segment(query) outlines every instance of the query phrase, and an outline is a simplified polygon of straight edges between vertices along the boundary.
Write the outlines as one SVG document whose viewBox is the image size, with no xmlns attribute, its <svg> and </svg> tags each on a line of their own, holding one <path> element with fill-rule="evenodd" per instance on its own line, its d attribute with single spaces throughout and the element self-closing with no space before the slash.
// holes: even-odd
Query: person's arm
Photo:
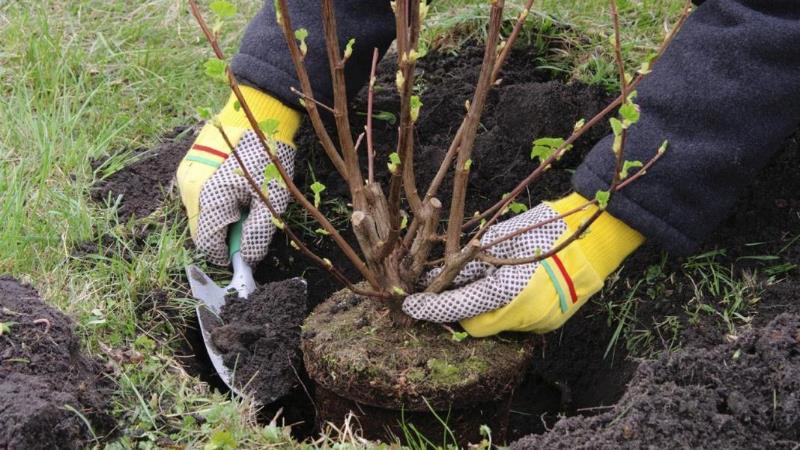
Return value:
<svg viewBox="0 0 800 450">
<path fill-rule="evenodd" d="M 770 159 L 781 143 L 800 123 L 800 3 L 794 0 L 707 0 L 691 14 L 682 30 L 639 87 L 636 101 L 641 109 L 641 119 L 629 132 L 626 147 L 626 159 L 645 161 L 651 157 L 665 139 L 669 141 L 667 152 L 644 177 L 613 196 L 609 204 L 609 212 L 667 250 L 679 254 L 691 253 L 730 212 L 738 193 L 748 185 Z M 588 198 L 597 191 L 606 189 L 613 175 L 614 159 L 611 149 L 612 136 L 597 144 L 578 169 L 573 180 L 576 190 Z"/>
<path fill-rule="evenodd" d="M 232 59 L 232 68 L 238 80 L 273 96 L 289 106 L 300 108 L 297 95 L 290 91 L 291 86 L 300 90 L 295 68 L 289 53 L 281 27 L 277 23 L 273 0 L 266 0 L 262 9 L 250 23 L 242 40 L 239 53 Z M 342 52 L 349 39 L 355 39 L 354 51 L 346 66 L 347 91 L 349 96 L 353 97 L 368 79 L 373 49 L 378 48 L 382 56 L 395 37 L 395 19 L 388 0 L 338 0 L 334 3 L 338 35 Z M 320 1 L 288 1 L 292 25 L 295 30 L 305 27 L 309 32 L 307 42 L 309 49 L 304 61 L 310 78 L 316 100 L 328 105 L 333 105 L 330 73 L 321 18 Z"/>
</svg>

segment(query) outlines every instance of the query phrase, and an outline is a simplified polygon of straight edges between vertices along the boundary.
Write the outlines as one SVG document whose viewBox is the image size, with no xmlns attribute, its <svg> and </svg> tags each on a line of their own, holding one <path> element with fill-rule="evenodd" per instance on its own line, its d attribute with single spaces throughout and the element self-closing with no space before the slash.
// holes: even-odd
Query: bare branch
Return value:
<svg viewBox="0 0 800 450">
<path fill-rule="evenodd" d="M 377 48 L 374 48 L 368 90 L 367 122 L 366 127 L 368 159 L 368 183 L 370 184 L 374 183 L 374 156 L 373 133 L 373 117 L 374 95 L 374 89 L 376 81 L 376 75 L 379 58 L 379 52 Z"/>
</svg>

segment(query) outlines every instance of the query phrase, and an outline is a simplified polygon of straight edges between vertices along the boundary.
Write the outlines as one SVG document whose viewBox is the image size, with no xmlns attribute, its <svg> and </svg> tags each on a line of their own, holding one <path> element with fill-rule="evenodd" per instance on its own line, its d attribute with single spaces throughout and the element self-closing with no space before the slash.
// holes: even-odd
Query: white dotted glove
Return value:
<svg viewBox="0 0 800 450">
<path fill-rule="evenodd" d="M 539 266 L 539 262 L 517 265 L 503 266 L 499 268 L 483 262 L 474 261 L 467 264 L 454 280 L 454 289 L 439 294 L 423 293 L 415 294 L 406 298 L 403 305 L 403 311 L 415 319 L 442 323 L 455 322 L 503 307 L 516 298 L 526 287 Z M 490 248 L 487 252 L 495 257 L 510 259 L 530 257 L 548 252 L 568 228 L 563 220 L 558 220 L 505 241 Z M 481 239 L 481 243 L 485 245 L 516 230 L 550 219 L 558 215 L 549 205 L 542 203 L 536 207 L 511 219 L 492 226 Z M 427 274 L 424 284 L 429 283 L 442 270 L 438 267 Z"/>
<path fill-rule="evenodd" d="M 243 258 L 249 265 L 254 265 L 266 256 L 268 247 L 275 232 L 275 226 L 272 221 L 272 214 L 246 180 L 236 159 L 231 154 L 203 186 L 200 195 L 200 209 L 196 242 L 197 248 L 214 264 L 225 265 L 229 264 L 227 237 L 228 226 L 239 220 L 242 209 L 249 210 L 249 215 L 243 225 L 241 252 Z M 270 162 L 269 156 L 260 143 L 255 133 L 247 130 L 236 145 L 236 150 L 256 183 L 261 187 L 265 179 L 264 170 Z M 284 212 L 290 199 L 290 193 L 275 180 L 271 180 L 267 186 L 268 197 L 275 210 L 280 214 Z M 276 142 L 274 151 L 291 178 L 294 173 L 294 150 L 288 145 Z"/>
</svg>

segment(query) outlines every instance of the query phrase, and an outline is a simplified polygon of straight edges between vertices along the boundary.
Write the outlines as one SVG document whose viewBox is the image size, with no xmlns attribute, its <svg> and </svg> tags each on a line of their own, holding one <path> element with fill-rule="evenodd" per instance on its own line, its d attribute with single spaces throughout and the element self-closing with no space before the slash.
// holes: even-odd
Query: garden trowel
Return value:
<svg viewBox="0 0 800 450">
<path fill-rule="evenodd" d="M 253 275 L 252 269 L 243 259 L 240 253 L 243 223 L 247 217 L 247 213 L 243 213 L 241 219 L 230 227 L 228 237 L 229 253 L 233 268 L 233 275 L 231 283 L 227 286 L 221 287 L 212 281 L 201 269 L 194 265 L 187 266 L 186 271 L 189 281 L 193 297 L 199 302 L 196 307 L 198 321 L 206 349 L 214 368 L 224 383 L 238 396 L 243 393 L 233 385 L 231 369 L 225 366 L 222 356 L 212 341 L 211 331 L 223 324 L 219 316 L 222 307 L 225 303 L 225 298 L 229 291 L 235 290 L 241 298 L 246 298 L 257 288 Z"/>
</svg>

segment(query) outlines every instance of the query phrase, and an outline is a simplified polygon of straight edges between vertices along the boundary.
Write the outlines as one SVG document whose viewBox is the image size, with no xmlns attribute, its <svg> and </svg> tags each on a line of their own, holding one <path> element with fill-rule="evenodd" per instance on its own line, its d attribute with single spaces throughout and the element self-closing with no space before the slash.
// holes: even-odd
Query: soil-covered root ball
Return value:
<svg viewBox="0 0 800 450">
<path fill-rule="evenodd" d="M 105 376 L 100 363 L 82 353 L 79 340 L 72 332 L 73 323 L 67 316 L 43 303 L 34 289 L 6 276 L 0 276 L 0 368 L 0 449 L 80 449 L 90 444 L 94 434 L 101 437 L 113 429 L 114 423 L 109 413 L 109 401 L 113 392 L 112 382 Z M 91 424 L 91 431 L 84 420 Z"/>
<path fill-rule="evenodd" d="M 306 314 L 306 282 L 299 278 L 262 285 L 246 299 L 240 299 L 236 293 L 228 296 L 220 314 L 223 324 L 211 331 L 213 343 L 222 354 L 224 363 L 234 372 L 234 383 L 262 404 L 269 404 L 288 394 L 299 382 L 298 375 L 302 370 L 302 362 L 299 349 L 300 337 L 300 327 Z"/>
<path fill-rule="evenodd" d="M 480 441 L 480 425 L 489 425 L 495 437 L 502 438 L 507 424 L 511 394 L 521 381 L 532 357 L 533 339 L 529 335 L 509 334 L 483 339 L 461 338 L 440 325 L 428 323 L 418 323 L 409 328 L 393 327 L 386 304 L 379 301 L 363 298 L 343 289 L 316 308 L 304 324 L 302 344 L 305 364 L 311 378 L 317 385 L 316 394 L 319 422 L 341 424 L 349 410 L 357 414 L 359 424 L 367 438 L 387 440 L 388 432 L 400 436 L 404 435 L 399 423 L 411 424 L 435 443 L 441 441 L 444 429 L 432 411 L 446 421 L 459 445 Z"/>
</svg>

